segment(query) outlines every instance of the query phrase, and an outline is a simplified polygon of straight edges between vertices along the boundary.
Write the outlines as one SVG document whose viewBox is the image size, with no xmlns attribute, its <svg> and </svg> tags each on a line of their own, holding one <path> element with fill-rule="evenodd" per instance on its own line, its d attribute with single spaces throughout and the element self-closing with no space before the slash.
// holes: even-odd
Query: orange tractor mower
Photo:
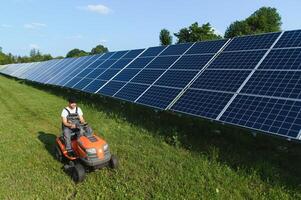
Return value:
<svg viewBox="0 0 301 200">
<path fill-rule="evenodd" d="M 118 162 L 117 157 L 111 154 L 107 142 L 103 139 L 97 136 L 87 124 L 83 124 L 77 123 L 76 127 L 72 133 L 71 138 L 71 144 L 73 151 L 73 155 L 68 155 L 66 148 L 64 139 L 63 134 L 56 138 L 55 157 L 56 155 L 57 160 L 65 164 L 64 166 L 64 170 L 71 175 L 72 179 L 76 182 L 80 182 L 84 180 L 86 173 L 98 169 L 105 167 L 109 167 L 114 169 L 118 167 Z"/>
</svg>

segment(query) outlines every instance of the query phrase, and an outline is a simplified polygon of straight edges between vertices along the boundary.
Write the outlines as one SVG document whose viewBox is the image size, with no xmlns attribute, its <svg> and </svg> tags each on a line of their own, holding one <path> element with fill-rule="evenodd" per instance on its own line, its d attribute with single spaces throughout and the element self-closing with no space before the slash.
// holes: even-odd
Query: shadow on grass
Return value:
<svg viewBox="0 0 301 200">
<path fill-rule="evenodd" d="M 250 131 L 233 126 L 224 125 L 194 117 L 167 112 L 157 111 L 147 107 L 97 95 L 85 93 L 69 89 L 26 81 L 24 83 L 39 89 L 67 99 L 70 95 L 74 95 L 79 99 L 79 103 L 83 103 L 92 107 L 96 110 L 104 112 L 110 116 L 116 117 L 117 116 L 137 126 L 148 130 L 152 133 L 164 138 L 171 145 L 183 147 L 197 153 L 207 155 L 208 159 L 215 160 L 231 167 L 232 169 L 242 171 L 247 174 L 255 170 L 262 180 L 270 184 L 284 186 L 293 190 L 300 191 L 301 185 L 301 147 L 300 143 L 291 142 L 281 139 L 260 134 L 256 138 L 250 134 Z M 41 134 L 41 141 L 46 141 L 44 143 L 47 150 L 51 153 L 54 151 L 50 148 L 51 141 L 54 142 L 55 136 L 51 134 Z"/>
<path fill-rule="evenodd" d="M 38 134 L 38 139 L 43 143 L 45 148 L 51 156 L 55 159 L 56 159 L 55 154 L 55 143 L 56 135 L 55 135 L 51 133 L 46 133 L 42 131 L 39 131 Z"/>
</svg>

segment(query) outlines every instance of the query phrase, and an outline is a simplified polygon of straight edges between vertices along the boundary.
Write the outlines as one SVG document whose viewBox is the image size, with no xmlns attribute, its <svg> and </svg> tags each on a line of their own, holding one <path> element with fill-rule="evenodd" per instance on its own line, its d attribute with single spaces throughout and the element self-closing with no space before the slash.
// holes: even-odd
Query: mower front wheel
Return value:
<svg viewBox="0 0 301 200">
<path fill-rule="evenodd" d="M 116 156 L 114 155 L 112 155 L 110 161 L 109 160 L 110 163 L 109 164 L 112 169 L 116 169 L 118 166 L 118 160 Z"/>
<path fill-rule="evenodd" d="M 84 180 L 86 175 L 84 166 L 82 164 L 78 163 L 77 164 L 76 163 L 72 169 L 71 175 L 74 182 L 78 183 L 83 181 Z"/>
</svg>

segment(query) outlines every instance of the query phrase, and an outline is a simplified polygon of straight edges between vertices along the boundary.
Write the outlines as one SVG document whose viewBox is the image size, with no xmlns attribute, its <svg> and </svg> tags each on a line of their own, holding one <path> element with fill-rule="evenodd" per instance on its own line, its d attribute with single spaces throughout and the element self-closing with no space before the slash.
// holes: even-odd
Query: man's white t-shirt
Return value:
<svg viewBox="0 0 301 200">
<path fill-rule="evenodd" d="M 61 114 L 61 117 L 63 117 L 67 118 L 68 114 L 67 110 L 66 110 L 67 108 L 71 114 L 77 113 L 76 112 L 76 108 L 72 109 L 71 109 L 68 107 L 67 106 L 65 110 L 65 108 L 63 110 Z M 78 115 L 81 116 L 83 115 L 83 113 L 81 109 L 79 108 L 81 107 L 77 107 L 78 110 L 77 111 Z"/>
</svg>

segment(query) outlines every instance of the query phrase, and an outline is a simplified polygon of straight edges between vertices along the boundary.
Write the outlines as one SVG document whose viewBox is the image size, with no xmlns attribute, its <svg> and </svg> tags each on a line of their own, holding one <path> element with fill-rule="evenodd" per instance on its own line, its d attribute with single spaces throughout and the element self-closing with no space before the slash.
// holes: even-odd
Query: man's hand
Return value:
<svg viewBox="0 0 301 200">
<path fill-rule="evenodd" d="M 71 124 L 71 127 L 69 128 L 74 129 L 76 128 L 76 125 L 75 124 Z"/>
</svg>

